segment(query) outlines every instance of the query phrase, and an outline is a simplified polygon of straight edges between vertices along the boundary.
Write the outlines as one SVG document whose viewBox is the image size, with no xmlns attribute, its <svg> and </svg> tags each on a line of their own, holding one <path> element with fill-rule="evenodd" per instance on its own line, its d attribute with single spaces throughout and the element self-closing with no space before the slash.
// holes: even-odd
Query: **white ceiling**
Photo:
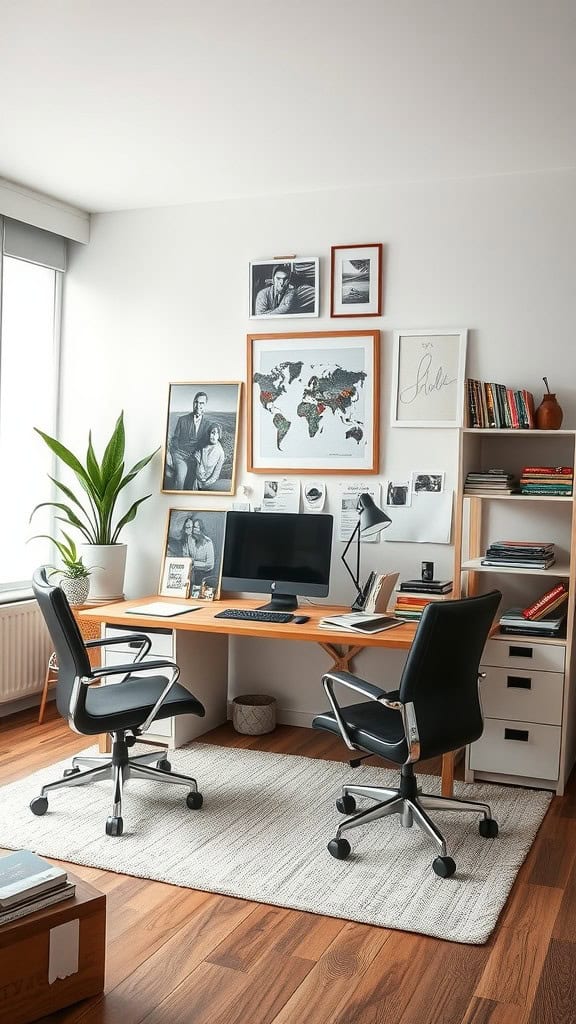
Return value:
<svg viewBox="0 0 576 1024">
<path fill-rule="evenodd" d="M 380 183 L 387 180 L 474 176 L 576 167 L 576 0 L 265 0 L 0 0 L 0 175 L 92 211 L 168 205 L 238 196 L 276 194 Z"/>
</svg>

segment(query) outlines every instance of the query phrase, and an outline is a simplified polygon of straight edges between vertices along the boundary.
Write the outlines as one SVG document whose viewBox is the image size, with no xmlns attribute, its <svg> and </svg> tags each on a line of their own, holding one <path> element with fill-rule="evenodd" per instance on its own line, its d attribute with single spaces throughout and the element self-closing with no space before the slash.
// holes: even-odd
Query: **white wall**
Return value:
<svg viewBox="0 0 576 1024">
<path fill-rule="evenodd" d="M 381 477 L 404 475 L 413 469 L 444 468 L 448 488 L 455 485 L 457 433 L 389 428 L 393 328 L 469 327 L 467 375 L 532 389 L 539 401 L 546 374 L 565 411 L 564 427 L 576 427 L 576 358 L 574 354 L 574 239 L 576 235 L 576 172 L 390 185 L 384 187 L 196 205 L 100 215 L 93 218 L 90 245 L 72 247 L 64 304 L 64 364 L 61 436 L 65 443 L 82 445 L 91 426 L 99 453 L 120 409 L 126 410 L 128 457 L 134 461 L 163 442 L 169 381 L 245 379 L 246 332 L 272 329 L 271 323 L 247 320 L 248 260 L 291 252 L 321 256 L 321 318 L 275 324 L 277 330 L 382 329 Z M 253 687 L 282 692 L 282 707 L 313 710 L 323 704 L 318 681 L 327 660 L 317 646 L 243 641 L 233 651 L 237 693 Z M 381 241 L 385 244 L 384 317 L 331 321 L 328 314 L 330 244 Z M 129 542 L 127 594 L 138 595 L 155 592 L 169 507 L 228 507 L 228 498 L 189 499 L 160 494 L 161 460 L 159 456 L 133 494 L 153 493 L 123 537 Z M 450 547 L 383 543 L 363 547 L 363 568 L 399 569 L 403 576 L 418 574 L 421 558 L 434 559 L 438 576 L 451 576 Z M 347 603 L 353 595 L 339 560 L 343 545 L 337 542 L 330 600 Z M 366 652 L 358 661 L 359 671 L 382 678 L 382 655 Z M 259 489 L 259 478 L 245 474 L 245 434 L 242 430 L 238 480 Z M 336 480 L 327 477 L 331 497 L 326 511 L 336 511 Z M 402 660 L 390 654 L 385 669 L 396 672 Z"/>
</svg>

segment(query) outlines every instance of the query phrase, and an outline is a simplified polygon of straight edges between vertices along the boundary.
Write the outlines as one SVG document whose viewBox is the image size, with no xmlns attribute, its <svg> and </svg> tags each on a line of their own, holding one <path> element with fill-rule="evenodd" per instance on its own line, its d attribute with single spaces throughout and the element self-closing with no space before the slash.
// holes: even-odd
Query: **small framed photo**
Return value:
<svg viewBox="0 0 576 1024">
<path fill-rule="evenodd" d="M 379 316 L 382 312 L 382 243 L 375 244 L 341 245 L 331 247 L 331 317 Z"/>
<path fill-rule="evenodd" d="M 169 595 L 162 589 L 165 583 L 166 567 L 168 563 L 186 563 L 188 571 L 187 580 L 189 597 L 201 600 L 213 600 L 219 597 L 226 518 L 226 510 L 202 509 L 170 509 L 168 513 L 159 592 L 165 596 Z M 170 596 L 186 596 L 177 594 L 170 589 Z"/>
<path fill-rule="evenodd" d="M 397 427 L 419 427 L 456 428 L 462 426 L 463 420 L 467 330 L 463 329 L 400 330 L 394 332 L 394 362 L 391 424 Z"/>
<path fill-rule="evenodd" d="M 393 479 L 386 481 L 385 498 L 385 506 L 410 506 L 412 501 L 412 493 L 410 480 L 402 479 L 399 480 Z"/>
<path fill-rule="evenodd" d="M 248 431 L 247 471 L 285 474 L 362 473 L 377 473 L 379 467 L 379 331 L 346 331 L 247 335 Z"/>
<path fill-rule="evenodd" d="M 234 494 L 240 406 L 242 383 L 235 382 L 193 382 L 173 383 L 169 385 L 168 407 L 161 491 L 168 493 L 197 493 Z"/>
<path fill-rule="evenodd" d="M 319 257 L 302 257 L 250 262 L 249 316 L 251 319 L 274 318 L 319 317 Z"/>
<path fill-rule="evenodd" d="M 159 592 L 160 596 L 187 598 L 189 593 L 190 578 L 192 566 L 192 561 L 190 557 L 179 558 L 171 557 L 166 557 L 164 561 L 164 567 L 160 583 Z"/>
</svg>

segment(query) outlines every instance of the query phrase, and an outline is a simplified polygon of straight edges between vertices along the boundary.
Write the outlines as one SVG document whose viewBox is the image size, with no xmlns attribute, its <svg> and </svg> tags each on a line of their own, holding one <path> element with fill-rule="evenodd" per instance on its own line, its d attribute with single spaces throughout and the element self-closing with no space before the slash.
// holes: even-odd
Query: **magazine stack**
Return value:
<svg viewBox="0 0 576 1024">
<path fill-rule="evenodd" d="M 62 868 L 52 864 L 29 851 L 21 850 L 10 854 L 0 857 L 0 926 L 11 922 L 54 904 L 70 898 L 75 895 L 75 885 L 68 880 L 66 871 Z"/>
<path fill-rule="evenodd" d="M 494 542 L 488 547 L 485 557 L 481 561 L 481 565 L 503 568 L 549 569 L 555 562 L 555 548 L 552 542 L 503 540 Z"/>
<path fill-rule="evenodd" d="M 511 608 L 504 612 L 500 618 L 499 624 L 501 633 L 556 638 L 561 638 L 565 632 L 565 623 L 567 612 L 568 590 L 564 583 L 560 583 L 544 593 L 537 601 L 525 608 Z"/>
<path fill-rule="evenodd" d="M 573 467 L 567 466 L 528 466 L 523 468 L 520 480 L 521 493 L 527 495 L 568 497 L 572 496 L 573 482 Z"/>
</svg>

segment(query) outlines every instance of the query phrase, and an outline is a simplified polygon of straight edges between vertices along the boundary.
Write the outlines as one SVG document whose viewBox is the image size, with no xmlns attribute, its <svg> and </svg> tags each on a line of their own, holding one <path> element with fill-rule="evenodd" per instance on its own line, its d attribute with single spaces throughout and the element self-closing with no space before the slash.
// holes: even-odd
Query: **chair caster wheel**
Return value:
<svg viewBox="0 0 576 1024">
<path fill-rule="evenodd" d="M 171 764 L 169 760 L 165 758 L 162 758 L 157 761 L 156 766 L 160 770 L 169 773 L 171 770 Z"/>
<path fill-rule="evenodd" d="M 348 815 L 353 813 L 356 808 L 356 802 L 353 796 L 347 794 L 342 797 L 338 798 L 336 802 L 336 808 L 340 813 Z"/>
<path fill-rule="evenodd" d="M 105 829 L 107 835 L 112 836 L 121 836 L 123 832 L 123 821 L 122 817 L 108 816 Z"/>
<path fill-rule="evenodd" d="M 41 816 L 45 814 L 48 808 L 48 801 L 47 797 L 43 796 L 38 796 L 31 801 L 29 806 L 33 813 L 38 816 Z"/>
<path fill-rule="evenodd" d="M 498 836 L 499 829 L 497 821 L 491 818 L 482 818 L 479 823 L 479 834 L 485 838 L 494 838 Z"/>
<path fill-rule="evenodd" d="M 198 792 L 193 791 L 188 793 L 186 797 L 186 804 L 189 809 L 198 809 L 202 807 L 203 803 L 203 798 L 202 794 Z"/>
<path fill-rule="evenodd" d="M 74 767 L 65 769 L 63 773 L 63 777 L 69 777 L 73 775 L 77 774 L 80 772 L 80 768 L 77 766 Z"/>
<path fill-rule="evenodd" d="M 339 839 L 335 838 L 329 842 L 327 849 L 328 851 L 335 859 L 342 860 L 346 859 L 349 855 L 351 851 L 351 847 L 349 843 L 346 839 L 340 838 Z"/>
<path fill-rule="evenodd" d="M 456 866 L 455 862 L 451 857 L 445 856 L 446 857 L 438 856 L 433 862 L 432 866 L 435 873 L 440 877 L 447 878 L 453 875 L 456 870 Z"/>
</svg>

